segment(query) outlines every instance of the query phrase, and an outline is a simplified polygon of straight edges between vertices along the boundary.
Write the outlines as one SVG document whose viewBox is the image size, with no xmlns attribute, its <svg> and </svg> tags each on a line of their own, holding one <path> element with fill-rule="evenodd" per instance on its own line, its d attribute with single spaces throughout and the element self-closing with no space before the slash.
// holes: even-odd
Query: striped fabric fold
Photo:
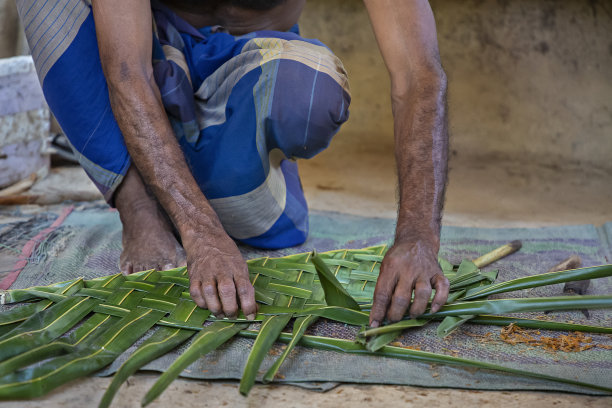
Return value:
<svg viewBox="0 0 612 408">
<path fill-rule="evenodd" d="M 199 186 L 216 211 L 230 236 L 251 245 L 266 248 L 279 248 L 300 244 L 306 239 L 308 231 L 308 211 L 294 158 L 311 158 L 327 147 L 333 136 L 347 119 L 350 94 L 346 73 L 339 59 L 319 41 L 301 38 L 296 27 L 289 32 L 261 31 L 241 36 L 233 36 L 217 27 L 194 28 L 156 0 L 152 4 L 153 70 L 164 108 L 186 160 Z M 16 0 L 46 99 L 68 138 L 82 166 L 109 202 L 131 164 L 131 158 L 111 109 L 105 77 L 101 68 L 94 21 L 89 2 L 84 0 Z"/>
</svg>

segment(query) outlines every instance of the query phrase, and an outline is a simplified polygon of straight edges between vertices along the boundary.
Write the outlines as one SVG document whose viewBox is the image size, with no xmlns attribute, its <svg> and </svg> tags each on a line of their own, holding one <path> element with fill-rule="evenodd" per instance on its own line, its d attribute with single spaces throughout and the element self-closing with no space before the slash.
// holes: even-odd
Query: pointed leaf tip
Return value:
<svg viewBox="0 0 612 408">
<path fill-rule="evenodd" d="M 323 288 L 327 305 L 332 306 L 337 306 L 360 311 L 359 305 L 339 282 L 334 274 L 329 269 L 322 258 L 314 251 L 311 260 L 314 265 Z"/>
</svg>

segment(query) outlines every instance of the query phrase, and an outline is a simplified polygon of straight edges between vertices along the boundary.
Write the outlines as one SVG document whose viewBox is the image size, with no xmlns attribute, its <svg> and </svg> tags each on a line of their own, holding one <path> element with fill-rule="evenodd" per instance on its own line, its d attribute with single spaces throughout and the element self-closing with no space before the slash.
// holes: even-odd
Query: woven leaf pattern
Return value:
<svg viewBox="0 0 612 408">
<path fill-rule="evenodd" d="M 241 380 L 240 391 L 246 395 L 254 383 L 262 361 L 276 340 L 289 344 L 262 380 L 271 382 L 281 364 L 297 344 L 349 353 L 383 355 L 390 357 L 486 368 L 524 375 L 531 374 L 496 365 L 386 345 L 403 329 L 422 325 L 445 316 L 476 316 L 472 321 L 486 324 L 507 323 L 507 318 L 480 316 L 491 310 L 508 313 L 518 310 L 546 310 L 550 307 L 567 308 L 567 298 L 537 298 L 487 301 L 485 295 L 532 286 L 525 279 L 499 285 L 492 284 L 497 274 L 490 272 L 482 273 L 470 261 L 456 267 L 441 259 L 440 264 L 454 287 L 449 302 L 458 301 L 444 307 L 436 314 L 427 314 L 420 320 L 406 320 L 379 328 L 363 330 L 357 342 L 346 340 L 305 335 L 305 330 L 320 317 L 360 326 L 367 326 L 370 305 L 386 246 L 379 246 L 358 250 L 336 250 L 315 255 L 327 270 L 324 280 L 342 296 L 348 296 L 358 303 L 361 310 L 336 305 L 328 300 L 311 253 L 293 255 L 282 258 L 260 258 L 247 262 L 251 279 L 260 308 L 255 321 L 261 324 L 258 331 L 248 330 L 251 323 L 241 315 L 235 320 L 217 319 L 207 310 L 197 307 L 189 295 L 189 281 L 185 267 L 164 271 L 146 271 L 126 276 L 119 274 L 88 280 L 77 279 L 48 286 L 7 291 L 0 294 L 2 303 L 26 303 L 0 315 L 0 399 L 30 398 L 42 395 L 71 380 L 99 370 L 112 362 L 152 328 L 157 329 L 121 366 L 100 403 L 101 407 L 109 406 L 115 393 L 128 377 L 147 363 L 191 339 L 189 346 L 159 379 L 143 401 L 145 405 L 160 394 L 189 364 L 237 335 L 256 338 Z M 612 265 L 531 278 L 545 285 L 551 279 L 556 282 L 612 275 Z M 578 307 L 612 307 L 612 296 L 584 296 L 576 300 Z M 536 374 L 532 376 L 609 391 L 609 389 L 575 381 Z M 566 324 L 565 328 L 606 332 L 607 328 Z M 291 333 L 280 333 L 292 318 L 296 318 Z M 461 319 L 454 318 L 449 326 L 449 332 Z M 465 302 L 466 293 L 478 300 Z"/>
</svg>

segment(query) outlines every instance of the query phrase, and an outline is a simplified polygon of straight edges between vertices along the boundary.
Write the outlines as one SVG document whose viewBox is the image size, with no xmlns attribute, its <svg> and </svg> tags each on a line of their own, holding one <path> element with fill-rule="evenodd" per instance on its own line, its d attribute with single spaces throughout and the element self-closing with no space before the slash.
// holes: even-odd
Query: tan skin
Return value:
<svg viewBox="0 0 612 408">
<path fill-rule="evenodd" d="M 208 307 L 217 316 L 235 316 L 240 308 L 251 320 L 256 312 L 254 292 L 248 278 L 248 271 L 235 243 L 224 230 L 217 216 L 199 188 L 188 168 L 164 111 L 158 89 L 153 79 L 151 61 L 151 9 L 148 0 L 94 0 L 92 4 L 102 64 L 109 88 L 111 105 L 134 163 L 114 197 L 124 228 L 123 236 L 124 250 L 120 260 L 122 272 L 128 273 L 150 268 L 167 268 L 187 263 L 189 272 L 191 296 L 200 307 Z M 364 0 L 385 62 L 391 78 L 396 152 L 399 180 L 399 207 L 395 243 L 384 258 L 375 292 L 370 322 L 375 328 L 386 318 L 391 321 L 400 320 L 407 311 L 413 317 L 425 312 L 433 287 L 436 291 L 430 308 L 435 313 L 444 303 L 448 295 L 448 283 L 437 263 L 439 247 L 440 223 L 446 177 L 448 139 L 446 121 L 446 79 L 440 63 L 433 15 L 427 0 Z M 289 0 L 267 11 L 245 9 L 228 5 L 221 0 L 201 1 L 169 1 L 165 4 L 194 26 L 219 25 L 236 35 L 258 30 L 286 30 L 296 23 L 305 0 Z M 182 247 L 174 234 L 175 230 L 179 235 Z"/>
</svg>

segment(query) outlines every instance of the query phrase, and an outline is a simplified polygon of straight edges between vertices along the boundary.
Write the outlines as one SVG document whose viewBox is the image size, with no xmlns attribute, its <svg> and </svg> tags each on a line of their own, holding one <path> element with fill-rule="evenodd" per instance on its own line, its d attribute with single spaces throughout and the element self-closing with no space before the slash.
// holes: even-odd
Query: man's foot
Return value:
<svg viewBox="0 0 612 408">
<path fill-rule="evenodd" d="M 119 263 L 121 272 L 127 274 L 150 269 L 164 270 L 186 265 L 186 253 L 174 235 L 172 224 L 154 198 L 150 196 L 136 168 L 132 165 L 115 194 L 115 203 L 120 215 L 123 228 L 122 239 L 123 249 Z"/>
</svg>

